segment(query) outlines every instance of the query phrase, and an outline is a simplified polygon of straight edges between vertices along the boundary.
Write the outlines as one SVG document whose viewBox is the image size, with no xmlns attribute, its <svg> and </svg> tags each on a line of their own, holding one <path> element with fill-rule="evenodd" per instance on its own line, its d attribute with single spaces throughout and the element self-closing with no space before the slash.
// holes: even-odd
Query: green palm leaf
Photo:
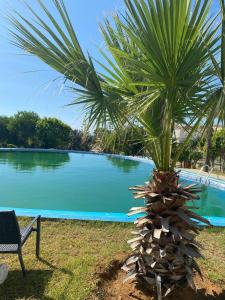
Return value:
<svg viewBox="0 0 225 300">
<path fill-rule="evenodd" d="M 99 126 L 106 125 L 110 122 L 119 128 L 123 124 L 137 124 L 145 129 L 148 137 L 147 146 L 158 168 L 164 170 L 169 170 L 171 166 L 171 153 L 173 130 L 175 124 L 186 124 L 193 121 L 198 125 L 203 117 L 202 112 L 206 104 L 205 98 L 210 86 L 213 90 L 212 68 L 209 63 L 210 57 L 215 56 L 217 39 L 215 38 L 216 30 L 212 19 L 208 18 L 211 0 L 202 1 L 140 0 L 125 0 L 126 12 L 114 16 L 113 21 L 107 18 L 100 26 L 107 48 L 108 52 L 102 53 L 105 64 L 98 62 L 104 72 L 98 72 L 90 55 L 85 55 L 81 48 L 71 21 L 63 1 L 57 0 L 51 0 L 58 14 L 58 19 L 53 15 L 41 0 L 37 0 L 46 17 L 42 18 L 28 5 L 29 9 L 34 21 L 25 18 L 17 12 L 9 18 L 13 28 L 11 32 L 13 39 L 13 43 L 29 53 L 38 57 L 52 68 L 63 75 L 70 83 L 71 91 L 75 94 L 75 98 L 70 105 L 82 104 L 88 117 L 89 123 Z"/>
</svg>

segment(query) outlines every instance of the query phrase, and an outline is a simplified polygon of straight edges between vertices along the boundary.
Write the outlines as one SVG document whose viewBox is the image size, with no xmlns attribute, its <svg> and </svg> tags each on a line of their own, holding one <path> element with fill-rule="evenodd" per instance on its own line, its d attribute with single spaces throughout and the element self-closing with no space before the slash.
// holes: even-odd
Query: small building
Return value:
<svg viewBox="0 0 225 300">
<path fill-rule="evenodd" d="M 175 128 L 174 132 L 174 136 L 178 143 L 182 143 L 186 138 L 192 128 L 192 127 L 188 125 L 184 126 L 180 125 L 176 125 Z M 195 132 L 193 137 L 192 139 L 200 138 L 202 134 L 201 127 L 199 130 Z M 218 125 L 220 126 L 214 126 L 214 130 L 222 129 L 222 126 Z"/>
</svg>

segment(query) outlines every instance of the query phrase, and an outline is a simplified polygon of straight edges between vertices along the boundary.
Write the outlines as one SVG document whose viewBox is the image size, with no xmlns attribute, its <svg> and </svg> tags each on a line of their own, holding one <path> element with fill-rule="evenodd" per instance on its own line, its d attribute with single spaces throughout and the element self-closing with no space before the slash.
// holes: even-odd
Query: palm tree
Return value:
<svg viewBox="0 0 225 300">
<path fill-rule="evenodd" d="M 132 188 L 136 199 L 145 199 L 145 206 L 132 208 L 130 214 L 143 214 L 135 221 L 136 229 L 133 237 L 129 242 L 132 249 L 132 254 L 122 267 L 127 273 L 127 280 L 141 281 L 157 290 L 159 300 L 162 294 L 166 295 L 176 288 L 188 285 L 194 288 L 193 278 L 195 271 L 202 275 L 195 258 L 201 257 L 198 244 L 195 238 L 200 229 L 196 221 L 209 222 L 188 209 L 186 204 L 197 197 L 199 189 L 192 185 L 182 186 L 179 182 L 179 175 L 175 168 L 180 155 L 209 110 L 210 103 L 205 100 L 209 88 L 214 89 L 214 84 L 210 57 L 215 55 L 217 39 L 213 20 L 209 18 L 210 0 L 184 0 L 180 1 L 166 0 L 124 0 L 125 9 L 122 13 L 114 15 L 113 19 L 108 19 L 100 26 L 108 52 L 101 51 L 106 64 L 99 62 L 95 63 L 89 54 L 85 55 L 79 43 L 63 0 L 52 0 L 58 13 L 59 20 L 50 13 L 41 0 L 37 0 L 46 16 L 42 18 L 28 5 L 30 11 L 35 21 L 25 18 L 17 12 L 9 18 L 13 28 L 11 32 L 14 44 L 29 53 L 36 56 L 53 69 L 62 74 L 75 96 L 71 105 L 83 104 L 90 126 L 113 126 L 118 129 L 125 124 L 144 129 L 143 139 L 147 151 L 154 161 L 155 166 L 150 183 Z M 171 157 L 173 145 L 173 133 L 176 123 L 191 128 L 184 143 L 175 148 Z M 99 64 L 103 72 L 96 71 Z M 63 28 L 58 24 L 65 24 Z"/>
</svg>

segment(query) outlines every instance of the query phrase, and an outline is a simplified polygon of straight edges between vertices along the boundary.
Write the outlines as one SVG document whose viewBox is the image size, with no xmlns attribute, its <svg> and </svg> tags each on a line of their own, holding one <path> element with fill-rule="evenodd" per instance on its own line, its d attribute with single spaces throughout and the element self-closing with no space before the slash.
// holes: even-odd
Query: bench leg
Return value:
<svg viewBox="0 0 225 300">
<path fill-rule="evenodd" d="M 37 224 L 36 239 L 36 257 L 39 258 L 40 256 L 40 236 L 41 224 L 41 220 L 39 217 L 37 220 Z"/>
<path fill-rule="evenodd" d="M 21 267 L 24 278 L 26 275 L 26 271 L 23 259 L 22 254 L 21 248 L 20 250 L 19 248 L 18 255 L 19 260 Z"/>
</svg>

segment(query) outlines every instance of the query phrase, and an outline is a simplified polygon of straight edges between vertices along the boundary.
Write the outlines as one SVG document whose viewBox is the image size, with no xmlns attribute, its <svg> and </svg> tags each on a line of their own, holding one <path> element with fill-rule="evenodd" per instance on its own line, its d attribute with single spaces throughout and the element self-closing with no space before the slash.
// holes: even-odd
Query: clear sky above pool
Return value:
<svg viewBox="0 0 225 300">
<path fill-rule="evenodd" d="M 69 103 L 73 96 L 65 90 L 60 93 L 61 81 L 52 81 L 60 75 L 51 70 L 37 59 L 26 55 L 21 55 L 21 51 L 17 49 L 8 42 L 9 36 L 6 29 L 7 25 L 5 18 L 7 13 L 13 9 L 18 9 L 25 17 L 29 15 L 26 10 L 19 0 L 0 0 L 0 79 L 0 115 L 11 115 L 20 110 L 34 110 L 42 116 L 54 116 L 59 118 L 77 128 L 82 125 L 82 117 L 75 107 L 64 107 L 64 105 Z M 83 48 L 88 50 L 96 59 L 101 60 L 97 47 L 103 47 L 103 42 L 98 27 L 98 22 L 102 21 L 103 17 L 111 15 L 116 10 L 123 8 L 123 0 L 65 0 L 80 42 Z M 40 10 L 35 0 L 27 0 L 38 13 Z M 218 8 L 219 0 L 213 0 L 212 15 Z M 46 5 L 49 5 L 50 0 L 43 0 Z"/>
</svg>

